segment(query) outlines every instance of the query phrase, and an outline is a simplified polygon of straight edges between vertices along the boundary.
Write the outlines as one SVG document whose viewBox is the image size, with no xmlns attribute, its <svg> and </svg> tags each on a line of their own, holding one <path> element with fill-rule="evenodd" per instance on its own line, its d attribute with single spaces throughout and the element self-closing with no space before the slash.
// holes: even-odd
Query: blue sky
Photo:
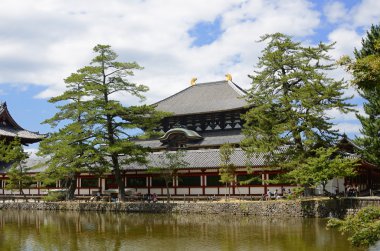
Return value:
<svg viewBox="0 0 380 251">
<path fill-rule="evenodd" d="M 226 73 L 232 74 L 234 81 L 244 88 L 249 88 L 248 74 L 252 74 L 264 45 L 256 42 L 262 34 L 280 32 L 293 36 L 295 40 L 312 45 L 321 41 L 329 43 L 336 42 L 335 50 L 331 54 L 336 60 L 343 55 L 352 55 L 353 47 L 360 47 L 360 40 L 371 24 L 378 24 L 380 19 L 380 0 L 345 1 L 324 0 L 318 1 L 294 0 L 273 1 L 265 0 L 210 0 L 206 2 L 202 0 L 139 0 L 127 1 L 117 0 L 107 1 L 107 6 L 101 0 L 71 0 L 63 1 L 55 0 L 38 2 L 25 0 L 1 0 L 0 5 L 0 100 L 7 102 L 9 109 L 17 122 L 26 129 L 47 133 L 53 129 L 39 123 L 55 114 L 54 105 L 47 102 L 48 98 L 60 94 L 64 89 L 63 79 L 82 66 L 87 65 L 92 57 L 92 49 L 97 43 L 110 44 L 119 55 L 119 60 L 136 61 L 146 69 L 137 73 L 131 80 L 151 87 L 147 95 L 147 103 L 155 102 L 187 87 L 192 77 L 197 77 L 199 83 L 224 79 Z M 335 111 L 329 111 L 330 115 L 335 118 L 337 128 L 353 137 L 359 133 L 360 126 L 353 113 L 345 115 Z M 352 102 L 358 105 L 358 111 L 362 113 L 362 101 L 351 88 L 346 95 L 356 95 Z M 350 75 L 339 69 L 330 74 L 334 77 L 349 79 Z M 136 100 L 126 96 L 117 97 L 126 105 L 136 103 Z"/>
</svg>

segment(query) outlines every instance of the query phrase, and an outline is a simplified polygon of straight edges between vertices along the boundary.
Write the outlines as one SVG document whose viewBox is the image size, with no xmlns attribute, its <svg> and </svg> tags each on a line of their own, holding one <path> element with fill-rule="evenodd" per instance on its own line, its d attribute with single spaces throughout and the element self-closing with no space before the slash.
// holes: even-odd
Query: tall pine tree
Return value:
<svg viewBox="0 0 380 251">
<path fill-rule="evenodd" d="M 143 93 L 149 90 L 147 86 L 130 82 L 128 78 L 134 75 L 133 71 L 142 69 L 137 63 L 122 62 L 116 61 L 118 56 L 109 45 L 96 45 L 93 50 L 97 54 L 92 60 L 90 65 L 80 69 L 66 80 L 69 89 L 62 95 L 52 99 L 52 102 L 59 101 L 67 101 L 68 103 L 58 107 L 60 111 L 51 119 L 46 122 L 52 124 L 69 119 L 72 123 L 66 126 L 50 139 L 54 141 L 56 146 L 45 152 L 53 151 L 57 158 L 57 163 L 62 160 L 61 166 L 64 167 L 65 163 L 70 163 L 70 174 L 80 171 L 83 166 L 90 167 L 102 167 L 106 170 L 110 170 L 114 174 L 119 192 L 119 199 L 123 201 L 125 197 L 125 182 L 122 168 L 123 164 L 134 162 L 146 163 L 146 149 L 136 144 L 133 140 L 139 132 L 143 131 L 148 134 L 153 131 L 163 114 L 155 111 L 153 107 L 145 105 L 124 107 L 115 97 L 127 94 L 137 97 L 141 100 L 145 99 Z M 43 147 L 48 148 L 49 142 Z"/>
<path fill-rule="evenodd" d="M 352 72 L 354 77 L 353 82 L 357 87 L 361 96 L 366 100 L 363 106 L 366 115 L 356 115 L 362 124 L 361 137 L 356 140 L 362 148 L 360 152 L 367 161 L 380 166 L 380 25 L 372 25 L 365 38 L 362 39 L 362 48 L 359 50 L 355 49 L 354 53 L 356 61 L 350 63 L 349 68 Z"/>
<path fill-rule="evenodd" d="M 99 150 L 93 146 L 91 140 L 94 136 L 89 114 L 90 106 L 84 85 L 84 74 L 74 73 L 65 79 L 66 89 L 64 93 L 56 97 L 51 98 L 49 102 L 57 104 L 58 112 L 51 118 L 44 121 L 43 123 L 48 124 L 54 128 L 60 126 L 59 130 L 51 134 L 40 143 L 38 155 L 43 156 L 48 156 L 47 160 L 44 164 L 48 166 L 46 170 L 37 176 L 45 184 L 54 183 L 59 179 L 61 182 L 61 186 L 67 189 L 66 197 L 67 201 L 73 199 L 77 184 L 76 180 L 77 174 L 84 171 L 102 173 L 104 164 L 106 162 L 104 158 L 100 157 Z"/>
<path fill-rule="evenodd" d="M 277 168 L 279 167 L 291 170 L 301 168 L 305 160 L 315 156 L 315 150 L 321 147 L 326 148 L 331 148 L 339 136 L 339 132 L 333 129 L 333 124 L 326 112 L 332 109 L 337 109 L 344 113 L 351 110 L 347 98 L 343 98 L 343 93 L 346 86 L 343 81 L 337 81 L 327 76 L 325 72 L 335 69 L 328 53 L 333 47 L 333 43 L 328 45 L 321 43 L 313 47 L 304 47 L 300 43 L 292 41 L 291 37 L 278 33 L 263 36 L 260 42 L 267 41 L 267 45 L 259 59 L 257 69 L 252 76 L 252 86 L 245 97 L 252 108 L 243 116 L 245 123 L 243 131 L 246 137 L 242 143 L 242 147 L 251 155 L 266 153 L 266 163 Z M 299 177 L 293 177 L 293 181 L 299 180 Z"/>
</svg>

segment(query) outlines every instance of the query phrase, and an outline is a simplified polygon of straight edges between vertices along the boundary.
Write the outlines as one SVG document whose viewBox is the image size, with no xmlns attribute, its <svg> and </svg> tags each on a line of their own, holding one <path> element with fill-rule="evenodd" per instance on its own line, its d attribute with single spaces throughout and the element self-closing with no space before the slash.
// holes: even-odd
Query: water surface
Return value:
<svg viewBox="0 0 380 251">
<path fill-rule="evenodd" d="M 199 215 L 140 214 L 80 212 L 18 211 L 0 210 L 0 250 L 141 250 L 163 250 L 167 251 L 176 250 L 195 250 L 199 251 L 216 250 L 266 250 L 270 251 L 285 250 L 289 251 L 298 250 L 316 251 L 321 250 L 347 251 L 360 249 L 351 247 L 345 236 L 334 230 L 325 229 L 326 219 L 278 218 L 263 218 L 243 216 Z"/>
</svg>

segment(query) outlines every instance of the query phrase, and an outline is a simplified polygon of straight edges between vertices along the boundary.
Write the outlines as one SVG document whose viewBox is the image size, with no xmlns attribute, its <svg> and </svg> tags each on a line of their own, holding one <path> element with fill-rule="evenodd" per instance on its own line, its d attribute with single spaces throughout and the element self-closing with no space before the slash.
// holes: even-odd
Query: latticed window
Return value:
<svg viewBox="0 0 380 251">
<path fill-rule="evenodd" d="M 166 187 L 165 180 L 162 178 L 158 176 L 154 176 L 153 178 L 152 176 L 152 186 L 155 187 Z M 172 188 L 172 182 L 171 182 L 168 184 L 170 188 L 171 186 Z"/>
<path fill-rule="evenodd" d="M 206 176 L 206 182 L 207 186 L 221 186 L 224 184 L 220 182 L 220 176 L 218 175 L 208 175 L 210 176 Z"/>
<path fill-rule="evenodd" d="M 105 181 L 106 189 L 111 188 L 117 188 L 118 186 L 115 179 L 113 178 L 107 178 Z"/>
<path fill-rule="evenodd" d="M 178 179 L 178 186 L 184 187 L 193 186 L 201 186 L 201 177 L 199 176 L 179 176 Z"/>
<path fill-rule="evenodd" d="M 81 187 L 83 188 L 98 187 L 98 178 L 81 178 Z"/>
<path fill-rule="evenodd" d="M 127 179 L 127 186 L 130 187 L 146 187 L 146 178 L 144 177 L 130 177 L 128 178 Z"/>
</svg>

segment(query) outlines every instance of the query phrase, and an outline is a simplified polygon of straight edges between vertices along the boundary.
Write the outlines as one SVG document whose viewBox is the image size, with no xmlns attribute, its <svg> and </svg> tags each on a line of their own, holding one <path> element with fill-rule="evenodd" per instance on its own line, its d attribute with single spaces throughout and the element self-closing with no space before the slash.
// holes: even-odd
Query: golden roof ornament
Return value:
<svg viewBox="0 0 380 251">
<path fill-rule="evenodd" d="M 231 81 L 232 83 L 232 75 L 228 73 L 225 75 L 227 81 Z"/>
<path fill-rule="evenodd" d="M 191 80 L 191 86 L 194 86 L 196 84 L 197 78 L 195 77 L 194 76 Z"/>
</svg>

